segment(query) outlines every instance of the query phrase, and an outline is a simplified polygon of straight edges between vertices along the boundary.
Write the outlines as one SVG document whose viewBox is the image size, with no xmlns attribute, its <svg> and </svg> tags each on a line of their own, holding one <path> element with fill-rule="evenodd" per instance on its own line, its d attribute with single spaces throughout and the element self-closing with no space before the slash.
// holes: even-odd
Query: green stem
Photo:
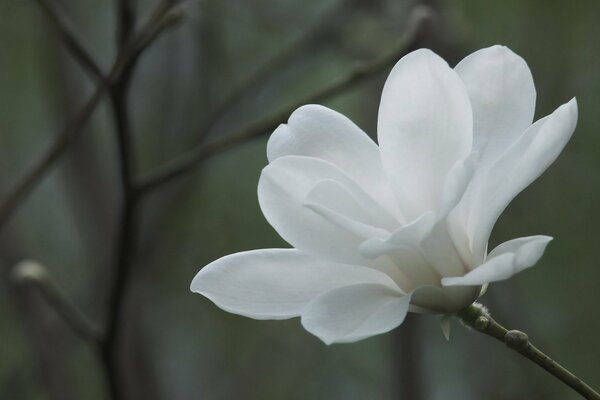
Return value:
<svg viewBox="0 0 600 400">
<path fill-rule="evenodd" d="M 478 303 L 473 304 L 457 313 L 457 315 L 463 323 L 477 331 L 492 337 L 506 344 L 506 346 L 516 351 L 541 367 L 570 387 L 579 393 L 580 395 L 589 400 L 600 400 L 600 394 L 579 378 L 545 354 L 531 343 L 526 333 L 516 330 L 508 330 L 493 319 L 485 307 Z"/>
</svg>

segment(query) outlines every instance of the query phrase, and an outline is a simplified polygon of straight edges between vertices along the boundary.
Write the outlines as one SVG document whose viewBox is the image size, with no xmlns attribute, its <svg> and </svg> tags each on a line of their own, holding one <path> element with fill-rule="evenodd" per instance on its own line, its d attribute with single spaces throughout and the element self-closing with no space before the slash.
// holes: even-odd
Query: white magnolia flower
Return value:
<svg viewBox="0 0 600 400">
<path fill-rule="evenodd" d="M 194 278 L 190 289 L 209 298 L 223 310 L 257 319 L 282 319 L 300 316 L 303 326 L 326 343 L 355 341 L 390 330 L 402 323 L 407 311 L 449 315 L 473 303 L 487 283 L 503 280 L 537 263 L 551 237 L 545 236 L 523 237 L 505 242 L 487 254 L 487 243 L 494 224 L 509 202 L 536 178 L 556 159 L 576 127 L 577 105 L 575 98 L 532 125 L 536 96 L 533 80 L 526 62 L 504 46 L 492 46 L 469 55 L 453 69 L 435 53 L 423 48 L 406 55 L 395 65 L 384 86 L 378 117 L 378 145 L 345 116 L 322 106 L 308 105 L 295 110 L 287 123 L 276 128 L 267 145 L 269 165 L 264 168 L 258 186 L 258 201 L 267 220 L 294 249 L 263 249 L 228 255 L 204 267 Z"/>
</svg>

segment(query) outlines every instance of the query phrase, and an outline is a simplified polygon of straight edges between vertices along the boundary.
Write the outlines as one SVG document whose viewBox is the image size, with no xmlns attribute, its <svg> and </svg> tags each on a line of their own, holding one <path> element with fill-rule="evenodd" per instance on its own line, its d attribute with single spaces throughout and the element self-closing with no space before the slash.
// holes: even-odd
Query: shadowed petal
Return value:
<svg viewBox="0 0 600 400">
<path fill-rule="evenodd" d="M 519 238 L 504 243 L 495 248 L 489 255 L 488 260 L 482 265 L 476 268 L 462 277 L 447 277 L 442 279 L 443 286 L 469 285 L 482 285 L 486 283 L 508 279 L 515 274 L 533 266 L 542 256 L 547 245 L 552 239 L 551 237 L 538 235 L 534 236 Z"/>
<path fill-rule="evenodd" d="M 306 105 L 299 108 L 291 115 L 287 124 L 280 125 L 271 135 L 267 145 L 267 155 L 270 162 L 280 157 L 291 155 L 315 157 L 326 161 L 338 167 L 354 180 L 377 200 L 397 218 L 401 218 L 398 206 L 391 188 L 382 168 L 379 149 L 376 143 L 347 117 L 335 111 L 320 105 Z"/>
<path fill-rule="evenodd" d="M 418 247 L 423 238 L 427 236 L 433 228 L 436 222 L 434 213 L 428 212 L 409 224 L 399 228 L 386 237 L 373 237 L 360 244 L 359 250 L 361 255 L 367 258 L 375 258 L 394 250 L 409 247 Z"/>
<path fill-rule="evenodd" d="M 267 220 L 284 239 L 294 247 L 309 254 L 324 257 L 330 260 L 360 265 L 362 260 L 358 253 L 358 246 L 364 239 L 326 219 L 305 206 L 307 195 L 322 181 L 333 180 L 343 187 L 345 191 L 351 194 L 354 202 L 358 202 L 367 196 L 361 188 L 341 170 L 332 164 L 316 158 L 295 156 L 285 156 L 277 159 L 264 168 L 259 181 L 258 188 L 259 204 Z M 343 196 L 330 199 L 326 205 L 336 211 L 333 207 L 337 204 L 346 206 L 348 202 Z M 344 215 L 359 222 L 363 216 L 362 212 L 360 215 Z M 331 191 L 327 193 L 334 196 L 341 196 L 340 191 Z M 350 211 L 349 207 L 343 207 L 345 212 Z"/>
<path fill-rule="evenodd" d="M 402 323 L 407 313 L 410 301 L 410 297 L 386 285 L 371 283 L 365 283 L 342 287 L 326 292 L 314 299 L 303 312 L 301 321 L 304 328 L 321 339 L 325 344 L 354 342 L 375 335 L 388 332 Z"/>
<path fill-rule="evenodd" d="M 549 116 L 538 121 L 533 125 L 493 164 L 483 180 L 479 181 L 479 186 L 473 187 L 469 204 L 469 211 L 467 231 L 472 242 L 471 246 L 476 264 L 484 259 L 487 243 L 494 224 L 502 212 L 514 197 L 541 175 L 558 156 L 568 141 L 574 131 L 577 119 L 577 103 L 574 99 L 561 106 Z"/>
<path fill-rule="evenodd" d="M 429 285 L 424 285 L 415 289 L 412 294 L 410 311 L 418 313 L 451 314 L 473 303 L 478 298 L 481 288 L 472 286 L 454 287 L 444 287 Z"/>
<path fill-rule="evenodd" d="M 330 179 L 318 182 L 310 191 L 305 198 L 305 205 L 313 204 L 321 206 L 332 210 L 340 214 L 358 221 L 390 231 L 395 229 L 399 226 L 399 221 L 386 211 L 382 206 L 361 190 L 350 191 L 340 183 Z"/>
</svg>

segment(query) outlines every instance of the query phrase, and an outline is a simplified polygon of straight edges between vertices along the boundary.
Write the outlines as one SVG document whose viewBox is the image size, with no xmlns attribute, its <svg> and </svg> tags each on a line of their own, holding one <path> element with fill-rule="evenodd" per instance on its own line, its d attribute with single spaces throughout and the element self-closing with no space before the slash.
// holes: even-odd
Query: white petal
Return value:
<svg viewBox="0 0 600 400">
<path fill-rule="evenodd" d="M 398 227 L 399 221 L 386 211 L 382 206 L 361 190 L 350 190 L 346 188 L 340 183 L 330 179 L 318 182 L 310 191 L 305 198 L 305 203 L 307 203 L 323 206 L 345 216 L 361 222 L 367 224 L 391 231 Z"/>
<path fill-rule="evenodd" d="M 357 200 L 366 196 L 363 190 L 337 167 L 325 161 L 310 157 L 286 156 L 278 158 L 263 169 L 258 186 L 258 195 L 260 206 L 267 220 L 288 243 L 304 252 L 331 260 L 362 265 L 361 259 L 358 254 L 358 247 L 364 239 L 331 222 L 304 206 L 306 197 L 317 184 L 325 180 L 332 180 L 337 182 Z M 360 220 L 361 215 L 346 215 L 352 219 Z M 331 204 L 335 204 L 338 199 L 332 199 Z"/>
<path fill-rule="evenodd" d="M 301 321 L 304 328 L 321 339 L 325 344 L 354 342 L 375 335 L 388 332 L 402 323 L 407 313 L 411 297 L 384 285 L 369 283 L 365 283 L 334 289 L 319 296 L 310 303 L 303 312 Z"/>
<path fill-rule="evenodd" d="M 469 266 L 458 249 L 457 245 L 453 239 L 448 228 L 447 219 L 441 219 L 434 227 L 421 243 L 421 247 L 429 263 L 437 272 L 439 276 L 453 276 L 465 273 L 469 270 Z"/>
<path fill-rule="evenodd" d="M 441 200 L 440 204 L 437 209 L 438 219 L 445 217 L 459 202 L 464 194 L 475 172 L 479 156 L 477 152 L 472 152 L 464 159 L 457 162 L 449 172 L 444 183 Z"/>
<path fill-rule="evenodd" d="M 502 244 L 492 251 L 489 255 L 489 259 L 482 265 L 476 268 L 462 277 L 449 277 L 442 279 L 443 286 L 469 285 L 482 285 L 486 283 L 504 280 L 525 269 L 532 267 L 541 257 L 547 245 L 553 238 L 546 236 L 532 236 L 515 239 Z"/>
<path fill-rule="evenodd" d="M 378 125 L 378 137 L 384 169 L 390 179 L 404 216 L 410 221 L 429 210 L 434 210 L 439 201 L 443 184 L 450 169 L 460 160 L 465 158 L 471 152 L 472 138 L 472 113 L 467 93 L 462 81 L 453 69 L 442 59 L 429 50 L 421 49 L 408 54 L 397 63 L 386 81 L 379 110 Z"/>
<path fill-rule="evenodd" d="M 453 314 L 473 303 L 479 297 L 480 288 L 475 286 L 443 287 L 428 285 L 424 285 L 414 290 L 411 300 L 411 312 L 442 314 Z"/>
<path fill-rule="evenodd" d="M 394 282 L 386 275 L 371 268 L 327 262 L 315 259 L 294 249 L 264 249 L 232 254 L 219 259 L 201 269 L 191 283 L 191 290 L 207 297 L 219 307 L 229 312 L 257 319 L 283 319 L 298 316 L 309 302 L 322 293 L 339 287 L 361 283 L 375 283 L 393 288 L 397 288 Z"/>
<path fill-rule="evenodd" d="M 360 254 L 364 257 L 372 259 L 394 250 L 409 247 L 418 247 L 423 238 L 428 235 L 434 226 L 435 222 L 435 216 L 431 211 L 424 214 L 410 224 L 402 226 L 384 238 L 380 237 L 373 237 L 360 244 L 359 250 Z"/>
<path fill-rule="evenodd" d="M 479 181 L 479 186 L 473 188 L 473 194 L 469 205 L 468 230 L 472 243 L 471 247 L 477 261 L 481 262 L 484 257 L 488 240 L 494 224 L 502 212 L 514 197 L 541 175 L 558 156 L 568 141 L 574 131 L 577 119 L 577 104 L 574 98 L 568 103 L 561 106 L 549 116 L 538 121 L 533 125 L 493 164 L 483 180 Z"/>
<path fill-rule="evenodd" d="M 516 272 L 519 272 L 536 264 L 543 254 L 548 243 L 554 239 L 552 237 L 543 235 L 535 235 L 537 236 L 522 237 L 505 242 L 499 245 L 490 252 L 487 259 L 491 259 L 507 253 L 511 253 L 515 254 L 515 268 L 517 268 Z"/>
<path fill-rule="evenodd" d="M 455 68 L 467 88 L 473 112 L 473 149 L 479 151 L 481 155 L 481 168 L 485 167 L 497 159 L 532 123 L 535 109 L 536 93 L 532 75 L 525 61 L 505 46 L 493 46 L 475 52 L 463 59 Z"/>
<path fill-rule="evenodd" d="M 375 226 L 364 223 L 348 217 L 327 207 L 321 205 L 317 203 L 305 203 L 305 206 L 333 224 L 355 235 L 363 238 L 372 237 L 383 237 L 388 236 L 389 232 Z"/>
<path fill-rule="evenodd" d="M 337 112 L 319 105 L 307 105 L 299 108 L 291 115 L 287 124 L 280 125 L 272 134 L 267 145 L 267 155 L 270 162 L 280 157 L 289 155 L 306 156 L 323 159 L 337 166 L 375 198 L 379 200 L 394 216 L 400 218 L 399 209 L 388 181 L 383 171 L 381 163 L 379 149 L 375 142 L 348 118 Z"/>
<path fill-rule="evenodd" d="M 361 255 L 370 259 L 381 257 L 391 259 L 403 276 L 403 280 L 399 281 L 403 291 L 408 292 L 422 285 L 439 285 L 441 276 L 429 261 L 421 248 L 421 241 L 430 234 L 436 222 L 433 212 L 428 212 L 410 224 L 398 229 L 387 237 L 374 237 L 362 243 L 359 249 Z"/>
<path fill-rule="evenodd" d="M 507 279 L 515 273 L 513 267 L 515 259 L 515 255 L 511 253 L 507 253 L 489 260 L 483 264 L 461 277 L 446 277 L 442 279 L 442 285 L 447 286 L 456 286 L 479 285 L 495 281 Z"/>
</svg>

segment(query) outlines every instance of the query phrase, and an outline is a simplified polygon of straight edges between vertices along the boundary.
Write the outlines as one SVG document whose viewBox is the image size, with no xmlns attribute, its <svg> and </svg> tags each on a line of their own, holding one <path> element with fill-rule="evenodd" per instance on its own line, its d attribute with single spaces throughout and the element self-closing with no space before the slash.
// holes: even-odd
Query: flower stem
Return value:
<svg viewBox="0 0 600 400">
<path fill-rule="evenodd" d="M 492 337 L 506 344 L 506 346 L 514 350 L 534 362 L 577 392 L 586 399 L 593 400 L 600 400 L 600 394 L 579 378 L 545 354 L 532 344 L 529 339 L 526 333 L 516 330 L 508 330 L 493 319 L 485 307 L 478 303 L 473 304 L 457 313 L 458 318 L 466 325 L 477 331 Z"/>
</svg>

